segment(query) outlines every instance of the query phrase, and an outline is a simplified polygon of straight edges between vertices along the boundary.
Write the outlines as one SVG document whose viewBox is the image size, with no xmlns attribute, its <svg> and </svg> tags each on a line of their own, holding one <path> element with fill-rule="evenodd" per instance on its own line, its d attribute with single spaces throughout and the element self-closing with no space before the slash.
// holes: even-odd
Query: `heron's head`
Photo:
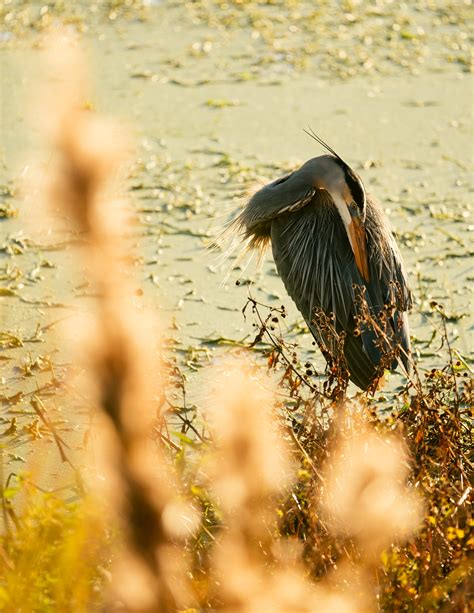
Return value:
<svg viewBox="0 0 474 613">
<path fill-rule="evenodd" d="M 362 179 L 336 154 L 319 156 L 310 161 L 313 165 L 313 183 L 316 188 L 326 190 L 330 195 L 343 221 L 354 255 L 357 267 L 363 279 L 368 282 L 369 276 L 365 228 L 366 210 L 366 194 Z"/>
<path fill-rule="evenodd" d="M 325 148 L 332 155 L 324 155 L 309 161 L 314 163 L 314 183 L 315 187 L 326 190 L 331 196 L 336 206 L 344 224 L 354 254 L 356 265 L 364 281 L 369 282 L 369 271 L 365 230 L 366 206 L 366 196 L 364 187 L 361 179 L 337 153 L 310 128 L 304 131 Z"/>
</svg>

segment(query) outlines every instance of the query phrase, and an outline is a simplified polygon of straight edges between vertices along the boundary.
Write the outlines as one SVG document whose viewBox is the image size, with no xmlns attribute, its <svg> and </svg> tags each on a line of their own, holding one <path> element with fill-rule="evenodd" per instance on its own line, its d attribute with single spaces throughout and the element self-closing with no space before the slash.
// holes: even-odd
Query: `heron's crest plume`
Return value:
<svg viewBox="0 0 474 613">
<path fill-rule="evenodd" d="M 304 132 L 314 140 L 324 147 L 327 151 L 333 155 L 339 160 L 346 166 L 349 166 L 342 157 L 334 151 L 334 149 L 327 144 L 322 138 L 318 136 L 310 126 L 308 126 L 308 129 L 303 129 Z"/>
</svg>

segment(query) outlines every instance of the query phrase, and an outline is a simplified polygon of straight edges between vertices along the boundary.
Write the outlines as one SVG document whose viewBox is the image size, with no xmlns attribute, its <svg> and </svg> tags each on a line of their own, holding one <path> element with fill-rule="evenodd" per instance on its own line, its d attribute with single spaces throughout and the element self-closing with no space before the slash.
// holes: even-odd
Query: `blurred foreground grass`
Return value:
<svg viewBox="0 0 474 613">
<path fill-rule="evenodd" d="M 29 477 L 26 473 L 21 477 L 13 477 L 10 484 L 2 491 L 3 529 L 0 548 L 1 563 L 0 580 L 0 608 L 4 611 L 87 611 L 93 603 L 98 604 L 102 601 L 101 594 L 110 553 L 110 536 L 91 501 L 85 498 L 73 503 L 66 502 L 61 496 L 39 491 L 29 481 Z"/>
<path fill-rule="evenodd" d="M 145 536 L 154 534 L 154 516 L 134 514 L 135 497 L 123 491 L 124 505 L 117 517 L 116 498 L 93 493 L 70 503 L 59 494 L 39 492 L 27 475 L 11 477 L 2 492 L 3 533 L 1 538 L 0 605 L 4 611 L 87 611 L 100 610 L 173 611 L 177 610 L 308 611 L 318 610 L 337 611 L 469 611 L 472 594 L 473 523 L 471 506 L 472 400 L 468 371 L 460 361 L 446 363 L 400 393 L 400 407 L 382 418 L 375 403 L 366 406 L 363 401 L 348 402 L 341 422 L 340 409 L 330 400 L 306 392 L 304 380 L 281 359 L 287 348 L 283 345 L 265 358 L 279 377 L 278 400 L 263 422 L 260 413 L 271 400 L 268 395 L 260 402 L 251 369 L 233 390 L 231 377 L 212 409 L 222 422 L 219 431 L 211 418 L 199 440 L 190 432 L 170 440 L 166 423 L 161 421 L 161 452 L 146 457 L 152 486 L 155 471 L 172 471 L 176 489 L 159 514 L 171 532 L 172 555 L 187 577 L 186 599 L 166 598 L 160 590 L 153 605 L 143 607 L 133 589 L 135 566 L 126 562 L 126 579 L 115 568 L 131 531 L 126 522 L 137 521 Z M 400 461 L 402 477 L 423 501 L 423 519 L 416 529 L 400 539 L 389 526 L 400 526 L 401 503 L 408 504 L 408 493 L 393 495 L 392 487 L 406 487 L 391 472 L 398 474 Z M 336 531 L 322 502 L 331 488 L 328 479 L 337 462 L 342 463 L 336 482 L 342 481 L 349 515 Z M 391 458 L 382 447 L 402 436 L 410 455 Z M 133 583 L 127 604 L 108 597 L 116 583 Z M 350 448 L 340 449 L 341 437 L 350 445 L 360 439 L 364 446 L 352 458 Z M 193 525 L 188 534 L 178 527 L 183 519 Z M 272 440 L 268 439 L 270 423 L 280 425 Z M 281 461 L 286 455 L 293 468 L 290 476 Z M 261 588 L 266 598 L 251 600 Z M 174 570 L 162 570 L 173 583 Z M 285 591 L 279 595 L 271 578 Z M 294 572 L 302 583 L 294 587 Z M 311 585 L 324 591 L 313 595 Z M 343 493 L 335 489 L 336 504 Z M 369 535 L 361 537 L 362 525 Z"/>
</svg>

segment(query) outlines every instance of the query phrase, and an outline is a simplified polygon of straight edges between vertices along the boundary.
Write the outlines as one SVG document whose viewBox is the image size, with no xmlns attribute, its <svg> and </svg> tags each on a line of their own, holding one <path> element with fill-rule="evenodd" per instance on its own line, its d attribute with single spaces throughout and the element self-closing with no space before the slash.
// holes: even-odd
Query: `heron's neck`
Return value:
<svg viewBox="0 0 474 613">
<path fill-rule="evenodd" d="M 351 236 L 349 230 L 349 226 L 351 223 L 352 219 L 346 203 L 342 195 L 338 192 L 329 192 L 332 198 L 342 220 L 350 243 L 353 248 Z"/>
</svg>

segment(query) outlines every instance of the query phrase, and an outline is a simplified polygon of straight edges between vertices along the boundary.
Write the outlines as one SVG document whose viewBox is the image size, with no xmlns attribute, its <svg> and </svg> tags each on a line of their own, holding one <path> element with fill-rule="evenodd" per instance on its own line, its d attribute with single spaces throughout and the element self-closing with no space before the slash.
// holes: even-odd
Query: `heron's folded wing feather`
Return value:
<svg viewBox="0 0 474 613">
<path fill-rule="evenodd" d="M 319 191 L 313 197 L 310 203 L 295 215 L 290 213 L 281 215 L 271 222 L 271 235 L 274 259 L 287 290 L 305 319 L 317 341 L 330 352 L 334 350 L 334 342 L 314 318 L 315 310 L 320 309 L 328 315 L 334 314 L 334 327 L 337 333 L 346 332 L 344 352 L 351 377 L 363 389 L 369 386 L 384 355 L 399 341 L 409 353 L 408 329 L 406 319 L 402 312 L 409 307 L 409 293 L 398 250 L 387 239 L 390 234 L 386 227 L 379 224 L 380 218 L 372 203 L 368 203 L 366 226 L 370 268 L 370 281 L 366 284 L 359 274 L 344 226 L 330 198 Z M 378 315 L 391 301 L 391 295 L 398 293 L 392 317 L 379 320 Z M 364 309 L 361 299 L 375 321 L 376 326 L 363 319 Z M 361 332 L 357 335 L 353 334 L 357 328 Z M 394 368 L 397 361 L 393 361 L 390 366 Z"/>
<path fill-rule="evenodd" d="M 296 211 L 310 202 L 314 195 L 315 189 L 298 173 L 292 173 L 265 186 L 256 192 L 249 201 L 246 207 L 239 217 L 239 222 L 248 237 L 257 232 L 261 232 L 263 227 L 268 226 L 269 232 L 269 223 L 279 215 Z"/>
</svg>

